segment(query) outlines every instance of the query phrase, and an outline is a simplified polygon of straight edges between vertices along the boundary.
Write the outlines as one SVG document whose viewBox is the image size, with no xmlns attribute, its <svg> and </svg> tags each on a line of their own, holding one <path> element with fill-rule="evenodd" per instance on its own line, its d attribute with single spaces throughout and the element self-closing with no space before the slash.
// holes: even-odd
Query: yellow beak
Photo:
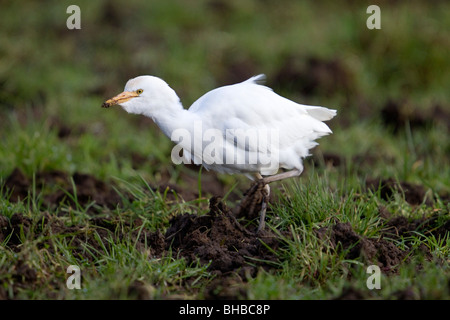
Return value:
<svg viewBox="0 0 450 320">
<path fill-rule="evenodd" d="M 108 108 L 114 105 L 118 105 L 127 101 L 135 97 L 140 96 L 135 92 L 133 92 L 125 91 L 106 101 L 102 104 L 103 109 L 104 108 Z"/>
</svg>

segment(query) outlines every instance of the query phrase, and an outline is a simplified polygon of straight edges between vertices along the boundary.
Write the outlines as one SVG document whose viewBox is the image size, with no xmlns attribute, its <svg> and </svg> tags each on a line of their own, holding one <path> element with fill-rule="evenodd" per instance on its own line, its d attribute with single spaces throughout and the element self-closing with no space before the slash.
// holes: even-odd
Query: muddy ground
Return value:
<svg viewBox="0 0 450 320">
<path fill-rule="evenodd" d="M 208 270 L 218 276 L 204 294 L 208 298 L 245 298 L 245 291 L 229 284 L 243 283 L 250 277 L 254 277 L 260 268 L 270 269 L 279 268 L 282 256 L 273 254 L 285 245 L 282 239 L 272 232 L 267 230 L 257 235 L 254 225 L 247 220 L 256 217 L 248 212 L 250 206 L 241 208 L 239 214 L 230 210 L 218 195 L 210 198 L 209 212 L 204 215 L 190 214 L 186 213 L 173 216 L 165 233 L 139 228 L 143 223 L 139 218 L 128 224 L 116 217 L 108 218 L 100 217 L 99 212 L 106 212 L 122 205 L 122 198 L 118 196 L 112 184 L 101 181 L 90 175 L 77 173 L 72 176 L 60 171 L 37 173 L 35 180 L 36 191 L 40 192 L 44 186 L 48 187 L 43 198 L 44 205 L 51 208 L 63 205 L 75 206 L 73 199 L 67 195 L 73 192 L 72 179 L 76 187 L 79 205 L 85 206 L 95 201 L 96 205 L 89 208 L 87 213 L 91 216 L 87 225 L 66 225 L 59 216 L 52 216 L 45 212 L 35 219 L 31 219 L 20 212 L 13 214 L 10 219 L 0 215 L 0 242 L 14 251 L 20 251 L 23 234 L 38 241 L 38 245 L 51 249 L 51 238 L 45 235 L 72 235 L 73 254 L 81 259 L 93 259 L 85 250 L 86 243 L 101 253 L 104 245 L 108 249 L 108 241 L 100 243 L 86 232 L 86 227 L 92 228 L 99 234 L 101 239 L 113 239 L 118 240 L 130 233 L 139 250 L 147 250 L 150 256 L 159 257 L 169 254 L 184 257 L 189 263 L 197 261 L 204 265 L 208 265 Z M 330 245 L 337 251 L 345 250 L 348 260 L 361 257 L 369 262 L 378 264 L 385 273 L 395 273 L 402 262 L 411 252 L 397 247 L 391 239 L 399 239 L 415 232 L 431 233 L 438 237 L 450 231 L 450 220 L 443 226 L 436 228 L 436 217 L 410 220 L 404 217 L 392 217 L 385 208 L 379 208 L 380 217 L 385 221 L 385 227 L 378 238 L 370 239 L 356 233 L 348 223 L 337 223 L 327 228 L 316 229 L 316 236 L 323 240 L 325 245 Z M 366 188 L 376 191 L 380 187 L 381 198 L 388 200 L 396 193 L 403 192 L 406 201 L 413 205 L 421 204 L 432 205 L 434 200 L 427 198 L 425 187 L 404 182 L 397 182 L 392 179 L 367 179 Z M 5 186 L 11 193 L 10 201 L 16 201 L 26 198 L 32 187 L 33 181 L 16 168 L 6 180 Z M 20 260 L 13 270 L 18 280 L 15 290 L 20 287 L 36 285 L 39 280 L 33 270 Z M 365 298 L 362 293 L 349 290 L 338 297 L 343 299 Z M 129 290 L 139 293 L 137 297 L 146 298 L 145 288 L 136 282 Z M 338 156 L 324 156 L 326 165 L 340 165 L 341 161 Z M 427 247 L 421 247 L 418 253 L 432 259 Z M 187 198 L 195 196 L 191 190 L 177 189 L 182 196 L 185 190 Z M 222 184 L 210 188 L 214 192 L 221 192 Z M 401 292 L 398 297 L 409 297 L 407 292 Z M 255 198 L 260 199 L 260 195 L 254 194 Z M 155 186 L 155 190 L 164 186 Z M 282 236 L 289 237 L 289 233 Z"/>
<path fill-rule="evenodd" d="M 36 173 L 34 180 L 16 169 L 5 180 L 5 187 L 10 193 L 10 201 L 15 202 L 30 196 L 34 187 L 36 194 L 41 194 L 42 208 L 74 207 L 78 204 L 83 208 L 88 206 L 87 213 L 90 217 L 87 225 L 65 225 L 60 217 L 43 212 L 35 219 L 31 219 L 20 212 L 13 214 L 10 219 L 0 214 L 0 243 L 17 252 L 21 250 L 22 234 L 27 235 L 27 239 L 38 241 L 38 245 L 52 249 L 48 235 L 72 235 L 73 254 L 81 259 L 93 259 L 84 249 L 87 243 L 100 252 L 109 246 L 107 240 L 102 244 L 88 235 L 85 228 L 92 228 L 99 234 L 101 239 L 120 239 L 130 233 L 139 250 L 148 250 L 144 244 L 150 245 L 149 256 L 158 257 L 170 254 L 183 257 L 190 263 L 196 261 L 208 266 L 209 271 L 218 275 L 204 294 L 206 298 L 245 298 L 245 290 L 230 284 L 243 283 L 249 277 L 255 276 L 259 268 L 276 269 L 283 257 L 273 254 L 286 244 L 278 235 L 267 230 L 259 234 L 255 234 L 255 224 L 248 221 L 256 218 L 261 195 L 257 193 L 251 196 L 255 205 L 252 211 L 250 205 L 240 209 L 230 210 L 220 198 L 226 194 L 226 186 L 211 172 L 202 171 L 202 192 L 210 197 L 209 213 L 203 215 L 183 213 L 172 217 L 165 232 L 141 228 L 142 222 L 139 218 L 131 223 L 109 216 L 100 215 L 123 205 L 123 199 L 116 191 L 113 183 L 100 180 L 91 175 L 78 172 L 72 175 L 58 170 Z M 274 83 L 268 83 L 270 87 L 288 89 L 303 96 L 320 95 L 331 96 L 341 92 L 347 99 L 348 107 L 357 108 L 358 117 L 380 117 L 384 126 L 394 134 L 401 132 L 406 125 L 419 130 L 435 125 L 443 125 L 450 128 L 450 115 L 445 107 L 438 105 L 428 108 L 429 112 L 411 111 L 411 102 L 388 99 L 384 105 L 378 108 L 359 97 L 357 83 L 351 70 L 341 60 L 325 60 L 313 57 L 286 57 L 284 65 L 271 77 Z M 392 216 L 382 207 L 378 209 L 380 217 L 385 223 L 385 227 L 377 238 L 370 239 L 356 233 L 348 223 L 336 223 L 330 227 L 317 229 L 316 236 L 338 251 L 344 250 L 349 260 L 361 257 L 369 262 L 378 264 L 385 273 L 396 273 L 398 267 L 411 252 L 395 245 L 393 240 L 415 233 L 432 234 L 438 237 L 450 232 L 450 220 L 444 226 L 436 227 L 436 217 L 417 219 Z M 398 193 L 410 204 L 432 206 L 435 200 L 424 186 L 396 180 L 368 176 L 364 189 L 380 193 L 381 198 L 388 201 Z M 247 56 L 238 56 L 232 59 L 224 58 L 224 68 L 218 77 L 223 84 L 233 83 L 256 74 L 258 69 Z M 160 184 L 151 186 L 155 190 L 172 189 L 186 201 L 199 198 L 198 191 L 191 187 L 183 187 L 169 183 L 170 172 L 162 172 Z M 40 281 L 33 270 L 23 261 L 19 261 L 13 270 L 17 287 L 33 287 Z M 309 164 L 317 166 L 336 167 L 345 170 L 347 158 L 338 154 L 314 152 Z M 84 132 L 86 128 L 66 127 L 57 118 L 50 120 L 60 139 L 67 139 Z M 379 155 L 363 154 L 350 159 L 355 166 L 366 168 L 380 160 Z M 137 153 L 129 154 L 134 169 L 138 169 L 148 161 L 147 157 Z M 357 299 L 368 298 L 364 294 L 350 288 L 336 299 Z M 183 172 L 181 178 L 188 186 L 197 185 L 198 169 L 193 166 L 194 175 Z M 138 293 L 138 297 L 144 298 L 148 296 L 143 285 L 136 281 L 129 290 Z M 419 298 L 407 290 L 397 294 L 400 299 Z M 238 203 L 240 199 L 234 192 L 228 197 L 227 202 Z M 422 246 L 417 253 L 431 259 L 428 249 Z M 344 127 L 348 124 L 345 117 L 335 119 Z M 441 200 L 449 202 L 450 194 L 441 194 Z M 7 297 L 3 290 L 0 285 L 0 297 Z M 393 159 L 382 159 L 386 165 Z M 138 118 L 147 124 L 150 119 Z M 76 187 L 77 199 L 72 198 Z M 133 198 L 123 191 L 122 196 Z M 64 215 L 64 211 L 58 211 L 58 215 Z M 278 200 L 272 196 L 271 202 Z"/>
</svg>

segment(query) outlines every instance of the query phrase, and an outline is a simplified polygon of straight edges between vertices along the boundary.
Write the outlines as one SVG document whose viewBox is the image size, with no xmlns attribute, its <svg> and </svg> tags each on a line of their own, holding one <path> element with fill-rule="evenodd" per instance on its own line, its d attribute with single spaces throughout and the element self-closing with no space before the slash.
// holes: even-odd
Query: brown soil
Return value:
<svg viewBox="0 0 450 320">
<path fill-rule="evenodd" d="M 435 227 L 441 224 L 437 223 L 440 216 L 437 215 L 429 218 L 413 219 L 408 219 L 403 216 L 398 216 L 392 217 L 385 208 L 380 208 L 379 212 L 384 225 L 379 237 L 374 239 L 365 237 L 360 235 L 355 232 L 349 223 L 337 223 L 330 227 L 325 227 L 321 228 L 316 231 L 317 236 L 321 239 L 329 242 L 334 249 L 340 252 L 345 252 L 346 258 L 351 259 L 355 259 L 361 257 L 369 263 L 377 263 L 380 268 L 385 272 L 395 273 L 400 265 L 407 257 L 411 250 L 403 250 L 397 247 L 392 240 L 400 240 L 412 236 L 418 237 L 420 234 L 427 235 L 432 234 L 437 238 L 442 238 L 448 233 L 450 233 L 450 219 L 442 227 Z M 428 248 L 424 247 L 419 247 L 419 253 L 424 255 L 428 259 L 432 259 Z"/>
<path fill-rule="evenodd" d="M 201 174 L 199 172 L 201 167 L 193 164 L 188 164 L 180 171 L 176 181 L 172 181 L 172 174 L 168 169 L 164 168 L 158 171 L 158 182 L 152 186 L 153 190 L 163 193 L 168 189 L 167 198 L 171 201 L 176 200 L 176 196 L 172 193 L 175 192 L 178 198 L 188 201 L 194 200 L 199 198 L 198 185 L 199 173 L 200 175 L 201 182 L 202 197 L 219 196 L 224 196 L 228 191 L 229 186 L 223 183 L 215 172 L 202 169 Z M 152 164 L 148 157 L 138 153 L 134 152 L 130 154 L 133 169 L 139 169 L 146 165 L 151 169 L 152 168 Z M 239 198 L 239 190 L 237 189 L 230 193 L 227 198 L 230 201 L 237 201 Z M 157 167 L 156 163 L 153 167 Z"/>
<path fill-rule="evenodd" d="M 49 193 L 43 191 L 44 197 L 43 196 L 44 205 L 51 207 L 58 206 L 62 204 L 73 206 L 77 205 L 74 200 L 70 195 L 74 194 L 72 179 L 76 189 L 76 202 L 84 208 L 94 201 L 96 205 L 88 208 L 88 212 L 93 213 L 101 211 L 101 207 L 105 207 L 109 209 L 113 209 L 121 205 L 122 202 L 120 197 L 112 185 L 87 174 L 77 173 L 71 176 L 64 172 L 56 170 L 41 172 L 36 175 L 35 180 L 36 195 L 45 189 L 58 189 Z M 21 170 L 16 168 L 8 177 L 5 182 L 5 187 L 11 192 L 10 201 L 15 202 L 28 197 L 33 187 L 33 181 L 22 173 Z"/>
<path fill-rule="evenodd" d="M 411 129 L 429 128 L 436 124 L 441 124 L 450 129 L 450 113 L 447 108 L 440 105 L 435 105 L 426 109 L 429 111 L 422 111 L 407 100 L 393 100 L 391 99 L 386 102 L 381 111 L 381 117 L 385 125 L 392 128 L 395 134 L 401 131 L 408 123 Z"/>
<path fill-rule="evenodd" d="M 298 92 L 306 96 L 319 95 L 331 96 L 338 93 L 343 93 L 349 97 L 354 91 L 356 87 L 353 75 L 343 62 L 337 59 L 333 59 L 329 60 L 315 57 L 288 57 L 285 62 L 276 73 L 273 80 L 274 86 Z"/>
<path fill-rule="evenodd" d="M 39 247 L 46 247 L 51 253 L 53 249 L 52 236 L 69 236 L 73 256 L 93 262 L 94 258 L 90 252 L 97 252 L 102 253 L 110 248 L 110 239 L 115 242 L 120 241 L 127 237 L 131 237 L 132 242 L 137 244 L 137 249 L 147 252 L 150 256 L 159 257 L 167 255 L 171 252 L 174 256 L 183 257 L 190 263 L 198 262 L 203 265 L 208 265 L 208 270 L 218 275 L 237 277 L 235 281 L 244 281 L 249 277 L 255 276 L 259 268 L 269 269 L 278 267 L 279 258 L 272 251 L 276 251 L 282 244 L 280 239 L 267 230 L 257 235 L 238 222 L 233 214 L 223 203 L 219 198 L 213 197 L 210 201 L 210 210 L 206 215 L 188 214 L 177 215 L 170 220 L 168 229 L 164 235 L 159 231 L 154 232 L 142 227 L 142 221 L 138 218 L 131 223 L 127 223 L 116 218 L 109 218 L 93 217 L 84 225 L 66 225 L 61 218 L 44 213 L 34 221 L 20 213 L 13 214 L 9 220 L 4 216 L 0 216 L 0 240 L 4 241 L 9 236 L 6 246 L 17 253 L 22 250 L 21 242 L 34 239 Z M 218 288 L 210 288 L 207 294 L 216 297 L 229 295 L 230 291 L 220 293 Z M 15 266 L 17 274 L 27 278 L 32 277 L 26 272 L 21 274 L 22 266 Z M 31 280 L 30 285 L 35 282 Z"/>
<path fill-rule="evenodd" d="M 386 221 L 385 228 L 381 236 L 393 239 L 401 239 L 399 238 L 415 235 L 417 236 L 416 232 L 426 235 L 433 235 L 437 238 L 444 238 L 446 234 L 450 232 L 450 220 L 448 220 L 442 225 L 437 221 L 442 216 L 437 215 L 427 218 L 413 219 L 409 219 L 403 216 L 397 216 L 393 217 L 387 214 L 384 219 Z M 380 209 L 384 211 L 386 210 Z M 437 226 L 441 225 L 440 227 Z"/>
<path fill-rule="evenodd" d="M 205 289 L 204 296 L 211 299 L 221 298 L 245 298 L 245 289 L 247 278 L 255 276 L 260 268 L 266 269 L 277 268 L 281 259 L 276 253 L 285 246 L 282 239 L 267 229 L 259 234 L 255 232 L 256 225 L 254 220 L 259 212 L 261 196 L 258 188 L 248 189 L 249 199 L 234 214 L 217 196 L 210 199 L 209 212 L 203 215 L 186 213 L 172 217 L 165 233 L 147 229 L 140 218 L 127 222 L 117 217 L 100 217 L 97 212 L 102 209 L 106 212 L 122 203 L 111 185 L 85 174 L 76 173 L 72 176 L 58 171 L 38 173 L 35 179 L 37 192 L 43 191 L 43 186 L 60 186 L 58 190 L 45 193 L 43 199 L 49 206 L 63 203 L 74 205 L 64 192 L 73 193 L 71 178 L 77 189 L 78 202 L 84 206 L 94 201 L 100 206 L 88 211 L 91 217 L 84 225 L 68 224 L 60 217 L 43 213 L 38 217 L 32 219 L 21 213 L 13 214 L 10 219 L 0 214 L 0 242 L 16 252 L 22 251 L 22 241 L 34 240 L 38 247 L 46 248 L 51 254 L 53 247 L 52 240 L 61 235 L 69 242 L 74 256 L 84 260 L 95 261 L 90 251 L 102 253 L 110 248 L 110 243 L 130 239 L 136 244 L 137 249 L 153 257 L 160 257 L 171 254 L 176 257 L 184 257 L 188 263 L 199 263 L 207 266 L 209 271 L 219 276 Z M 409 235 L 430 234 L 441 237 L 450 232 L 450 221 L 437 223 L 439 216 L 424 219 L 408 219 L 402 216 L 391 215 L 385 208 L 380 208 L 379 213 L 384 226 L 378 238 L 370 238 L 357 234 L 348 223 L 336 223 L 329 227 L 316 229 L 317 236 L 336 250 L 345 254 L 348 259 L 360 258 L 372 264 L 378 264 L 385 273 L 395 273 L 411 252 L 396 246 L 394 240 L 406 239 Z M 426 194 L 423 187 L 402 182 L 398 183 L 391 179 L 375 180 L 367 181 L 367 187 L 377 191 L 380 186 L 381 196 L 388 201 L 395 192 L 403 192 L 407 201 L 413 204 L 421 204 Z M 17 168 L 5 181 L 5 185 L 11 192 L 11 202 L 26 198 L 33 183 Z M 11 273 L 16 281 L 14 291 L 23 286 L 39 286 L 39 280 L 25 261 L 19 260 L 11 270 L 0 270 Z M 137 281 L 130 286 L 129 291 L 140 298 L 150 297 L 152 288 Z M 211 192 L 223 193 L 223 185 L 215 178 L 210 178 Z M 350 288 L 337 299 L 361 298 L 360 293 Z M 327 156 L 325 161 L 331 165 L 341 165 L 342 157 Z M 433 259 L 427 248 L 419 248 L 419 253 L 429 259 Z M 399 292 L 398 296 L 406 299 L 411 297 L 410 292 Z M 0 290 L 0 297 L 6 294 Z M 186 189 L 178 191 L 185 193 Z"/>
<path fill-rule="evenodd" d="M 399 193 L 404 195 L 405 201 L 413 205 L 418 205 L 424 203 L 430 206 L 433 204 L 431 197 L 427 196 L 427 191 L 424 186 L 407 182 L 398 182 L 392 178 L 384 179 L 377 178 L 375 179 L 366 179 L 366 187 L 374 192 L 379 191 L 382 199 L 387 201 L 391 199 L 395 195 L 393 194 Z"/>
<path fill-rule="evenodd" d="M 232 48 L 228 48 L 219 54 L 211 57 L 211 61 L 217 70 L 214 70 L 214 78 L 216 78 L 219 86 L 233 84 L 241 82 L 260 73 L 261 68 L 256 64 L 255 60 L 250 57 L 245 53 L 236 51 Z"/>
<path fill-rule="evenodd" d="M 47 120 L 49 124 L 49 127 L 56 132 L 59 139 L 64 140 L 68 140 L 77 138 L 83 134 L 87 132 L 87 128 L 85 126 L 81 125 L 74 126 L 65 124 L 63 120 L 56 116 L 52 116 Z"/>
<path fill-rule="evenodd" d="M 279 239 L 269 231 L 265 231 L 257 235 L 239 223 L 233 214 L 219 198 L 213 197 L 210 201 L 210 210 L 208 214 L 199 216 L 194 214 L 177 215 L 170 222 L 170 226 L 165 234 L 166 246 L 170 246 L 190 262 L 198 260 L 203 264 L 209 264 L 208 269 L 219 274 L 226 274 L 237 271 L 243 278 L 247 275 L 254 276 L 258 267 L 272 268 L 276 265 L 279 258 L 266 248 L 266 245 L 276 251 L 281 244 Z"/>
<path fill-rule="evenodd" d="M 383 154 L 377 154 L 368 152 L 346 157 L 338 153 L 328 152 L 322 152 L 320 146 L 314 149 L 312 153 L 312 157 L 307 158 L 306 161 L 310 166 L 328 168 L 336 168 L 346 173 L 350 166 L 350 170 L 354 170 L 364 176 L 371 170 L 373 166 L 379 165 L 381 163 L 385 165 L 394 164 L 394 159 Z M 305 166 L 305 170 L 308 170 L 308 166 Z"/>
<path fill-rule="evenodd" d="M 162 192 L 167 188 L 171 191 L 168 194 L 170 200 L 174 200 L 175 196 L 172 194 L 172 190 L 185 201 L 191 201 L 199 198 L 198 185 L 199 172 L 200 168 L 199 166 L 191 164 L 185 166 L 190 170 L 185 170 L 181 172 L 178 178 L 179 184 L 170 182 L 171 176 L 167 170 L 163 170 L 161 173 L 161 177 L 160 182 L 153 188 Z M 207 196 L 224 196 L 228 190 L 226 185 L 220 181 L 217 174 L 211 171 L 208 171 L 203 169 L 201 173 L 201 183 L 202 197 Z M 236 193 L 231 193 L 227 200 L 234 201 L 238 199 Z"/>
<path fill-rule="evenodd" d="M 277 268 L 278 257 L 274 253 L 282 244 L 280 239 L 267 230 L 255 235 L 255 225 L 244 219 L 238 222 L 235 216 L 218 197 L 211 197 L 208 213 L 204 215 L 192 214 L 181 214 L 172 218 L 165 234 L 142 228 L 142 220 L 138 218 L 129 224 L 118 218 L 98 216 L 99 212 L 107 213 L 121 204 L 121 200 L 111 185 L 86 174 L 76 173 L 72 176 L 60 171 L 50 171 L 36 174 L 35 181 L 36 193 L 42 192 L 44 205 L 51 207 L 63 204 L 74 206 L 74 202 L 66 193 L 73 194 L 72 180 L 76 187 L 77 201 L 83 208 L 95 200 L 96 206 L 89 208 L 87 212 L 92 217 L 83 225 L 69 224 L 59 217 L 43 213 L 38 217 L 32 219 L 19 212 L 12 215 L 10 219 L 0 214 L 0 243 L 8 239 L 5 245 L 15 252 L 20 252 L 24 241 L 36 241 L 38 247 L 46 248 L 51 254 L 54 247 L 52 239 L 62 236 L 69 242 L 73 256 L 83 260 L 94 261 L 95 257 L 90 252 L 102 253 L 110 248 L 111 241 L 118 242 L 129 236 L 138 249 L 154 257 L 162 257 L 171 253 L 175 256 L 185 258 L 188 263 L 199 263 L 208 266 L 209 271 L 222 276 L 215 280 L 215 286 L 206 288 L 205 296 L 212 298 L 235 298 L 242 295 L 243 289 L 230 289 L 227 285 L 230 281 L 242 287 L 249 277 L 255 276 L 259 268 Z M 17 201 L 27 198 L 32 187 L 32 180 L 23 174 L 19 169 L 15 169 L 5 181 L 5 188 L 11 193 L 10 201 Z M 224 188 L 215 175 L 207 173 L 202 177 L 202 188 L 204 193 L 224 194 Z M 13 268 L 14 274 L 25 279 L 12 289 L 17 290 L 22 282 L 30 288 L 39 284 L 26 269 L 26 264 L 21 262 Z M 171 187 L 163 182 L 153 189 L 174 188 L 184 200 L 195 199 L 198 195 L 194 188 L 181 188 L 175 185 Z M 130 292 L 143 297 L 148 296 L 147 287 L 135 282 L 130 288 Z M 188 181 L 190 185 L 196 185 L 198 174 L 194 169 L 193 174 L 185 173 L 183 179 Z"/>
<path fill-rule="evenodd" d="M 218 198 L 214 197 L 210 201 L 210 211 L 207 215 L 186 214 L 173 217 L 165 236 L 159 233 L 152 233 L 144 229 L 138 243 L 144 244 L 147 240 L 150 244 L 154 255 L 160 255 L 171 246 L 190 262 L 194 261 L 198 258 L 202 264 L 210 263 L 209 270 L 220 273 L 226 273 L 241 269 L 240 273 L 245 272 L 255 273 L 257 269 L 248 266 L 248 259 L 273 261 L 277 258 L 264 248 L 261 241 L 272 247 L 278 247 L 278 241 L 272 233 L 264 232 L 256 236 L 254 232 L 254 225 L 247 222 L 248 226 L 244 227 L 237 221 L 234 215 Z M 90 206 L 87 212 L 94 215 L 89 224 L 100 234 L 101 238 L 116 237 L 115 232 L 119 222 L 102 218 L 97 219 L 95 215 L 102 210 L 113 209 L 121 205 L 121 199 L 111 185 L 86 174 L 76 173 L 72 176 L 60 171 L 50 171 L 37 174 L 35 179 L 36 193 L 44 192 L 43 200 L 45 205 L 50 207 L 64 204 L 72 206 L 76 205 L 74 201 L 68 194 L 73 194 L 72 179 L 76 188 L 77 202 L 83 207 L 87 206 L 94 201 L 96 206 Z M 0 240 L 4 240 L 7 236 L 11 234 L 8 245 L 14 247 L 18 246 L 23 240 L 20 236 L 33 234 L 37 237 L 42 234 L 43 230 L 38 230 L 33 227 L 31 219 L 19 213 L 13 215 L 9 221 L 2 215 L 0 219 Z M 78 254 L 83 257 L 83 243 L 87 243 L 97 249 L 101 250 L 101 244 L 92 241 L 92 234 L 81 233 L 82 226 L 64 226 L 58 220 L 47 215 L 45 219 L 47 228 L 51 234 L 73 234 L 73 244 Z M 10 201 L 17 201 L 27 198 L 32 187 L 32 180 L 23 174 L 19 169 L 15 169 L 5 181 L 6 188 L 11 192 Z M 216 175 L 206 173 L 202 178 L 202 188 L 205 193 L 221 194 L 225 192 L 223 185 L 217 179 Z M 191 189 L 184 189 L 163 182 L 153 189 L 162 191 L 168 187 L 175 190 L 186 200 L 193 200 L 199 195 Z M 192 175 L 184 174 L 182 179 L 188 181 L 190 185 L 197 183 L 197 172 Z M 256 262 L 253 264 L 267 267 L 270 265 Z M 130 228 L 134 227 L 140 221 L 136 221 Z M 44 190 L 44 186 L 52 191 Z M 249 209 L 244 207 L 241 212 Z"/>
<path fill-rule="evenodd" d="M 346 259 L 355 259 L 359 257 L 363 257 L 367 261 L 371 263 L 377 263 L 383 271 L 387 272 L 392 271 L 401 263 L 406 253 L 396 247 L 394 244 L 383 239 L 369 239 L 359 235 L 354 231 L 349 223 L 338 223 L 329 228 L 321 228 L 317 230 L 317 234 L 320 239 L 329 241 L 331 243 L 332 247 L 339 251 L 346 251 Z"/>
<path fill-rule="evenodd" d="M 410 236 L 418 237 L 419 234 L 427 235 L 432 234 L 437 238 L 443 238 L 450 233 L 450 219 L 443 226 L 436 221 L 440 218 L 438 215 L 428 218 L 414 219 L 408 219 L 403 216 L 391 216 L 383 206 L 379 212 L 384 223 L 384 227 L 378 239 L 370 239 L 357 234 L 352 228 L 349 223 L 338 223 L 329 228 L 322 228 L 317 230 L 318 237 L 330 243 L 335 249 L 341 252 L 345 251 L 347 258 L 352 259 L 359 257 L 363 257 L 369 264 L 377 263 L 384 273 L 396 273 L 399 267 L 403 262 L 408 260 L 411 254 L 418 255 L 423 255 L 427 260 L 431 261 L 434 259 L 427 247 L 423 245 L 416 249 L 416 252 L 410 252 L 414 249 L 401 249 L 394 245 L 393 240 L 400 240 L 404 241 Z M 345 289 L 335 300 L 357 300 L 371 298 L 371 293 L 366 291 L 361 291 L 350 286 Z M 420 293 L 414 291 L 410 286 L 405 289 L 397 291 L 392 294 L 392 298 L 398 300 L 414 300 L 421 299 Z M 406 241 L 406 247 L 413 248 L 413 243 Z"/>
</svg>

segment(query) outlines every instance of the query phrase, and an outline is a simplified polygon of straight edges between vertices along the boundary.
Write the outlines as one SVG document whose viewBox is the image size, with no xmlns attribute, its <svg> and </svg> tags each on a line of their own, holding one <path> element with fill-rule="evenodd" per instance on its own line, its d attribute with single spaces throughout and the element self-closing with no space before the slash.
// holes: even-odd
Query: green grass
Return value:
<svg viewBox="0 0 450 320">
<path fill-rule="evenodd" d="M 178 92 L 185 108 L 204 93 L 245 72 L 266 73 L 270 85 L 285 96 L 302 103 L 322 105 L 338 109 L 338 117 L 330 123 L 334 133 L 322 139 L 316 151 L 318 167 L 306 160 L 303 176 L 272 187 L 279 200 L 268 215 L 268 227 L 285 239 L 286 245 L 278 251 L 280 261 L 277 268 L 259 271 L 257 275 L 232 284 L 238 298 L 259 299 L 333 299 L 352 289 L 368 299 L 399 299 L 405 292 L 417 299 L 449 299 L 450 235 L 437 236 L 432 232 L 449 222 L 450 150 L 448 119 L 417 127 L 407 124 L 396 132 L 383 124 L 379 113 L 388 100 L 405 101 L 409 112 L 431 112 L 435 104 L 449 110 L 450 65 L 448 61 L 450 6 L 444 1 L 431 4 L 415 1 L 409 4 L 381 2 L 382 30 L 370 31 L 365 27 L 367 4 L 361 2 L 335 3 L 331 1 L 315 2 L 203 1 L 186 4 L 182 1 L 152 1 L 146 4 L 132 0 L 125 7 L 118 1 L 78 1 L 82 14 L 81 30 L 66 30 L 68 1 L 53 1 L 43 4 L 31 1 L 9 2 L 2 6 L 0 38 L 0 153 L 0 216 L 10 220 L 17 212 L 31 220 L 31 230 L 40 230 L 39 235 L 24 229 L 15 241 L 10 234 L 0 243 L 0 298 L 23 299 L 132 299 L 142 297 L 157 299 L 177 298 L 204 299 L 217 276 L 199 263 L 189 264 L 177 255 L 153 256 L 147 243 L 137 243 L 136 233 L 147 231 L 164 233 L 172 217 L 185 212 L 203 214 L 207 212 L 208 193 L 199 173 L 197 185 L 189 185 L 180 178 L 190 170 L 170 162 L 171 143 L 150 120 L 127 114 L 118 108 L 101 109 L 102 101 L 121 91 L 129 78 L 142 74 L 153 74 L 163 78 Z M 382 272 L 381 290 L 368 290 L 366 285 L 368 261 L 361 257 L 352 259 L 317 236 L 316 230 L 347 222 L 358 235 L 371 239 L 379 238 L 386 225 L 380 214 L 382 208 L 392 216 L 413 219 L 437 217 L 430 230 L 418 231 L 399 238 L 384 239 L 409 254 L 393 272 Z M 123 199 L 123 207 L 102 210 L 98 217 L 115 221 L 115 229 L 107 233 L 92 221 L 91 205 L 80 205 L 76 189 L 66 193 L 75 204 L 47 208 L 44 199 L 51 190 L 32 184 L 27 197 L 18 202 L 12 201 L 11 192 L 4 187 L 7 178 L 15 168 L 21 169 L 32 182 L 38 173 L 59 170 L 70 173 L 84 172 L 104 181 L 114 182 Z M 351 90 L 305 95 L 295 88 L 277 87 L 274 77 L 290 56 L 305 62 L 309 56 L 339 61 L 350 74 Z M 421 185 L 435 201 L 431 204 L 410 205 L 400 191 L 389 200 L 383 199 L 380 190 L 366 190 L 365 180 L 380 177 Z M 184 202 L 181 195 L 168 190 L 155 191 L 152 187 L 163 180 L 166 171 L 169 181 L 184 190 L 197 191 L 200 198 Z M 82 269 L 82 290 L 68 290 L 65 284 L 67 267 L 73 263 Z M 219 175 L 228 190 L 241 194 L 249 184 L 244 177 Z M 52 234 L 43 219 L 44 213 L 67 228 L 73 227 L 73 232 Z M 321 155 L 338 154 L 344 162 L 336 168 L 321 162 Z M 138 154 L 145 160 L 136 167 L 132 160 Z M 74 250 L 81 240 L 82 253 Z M 69 135 L 61 137 L 61 130 L 69 130 Z"/>
</svg>

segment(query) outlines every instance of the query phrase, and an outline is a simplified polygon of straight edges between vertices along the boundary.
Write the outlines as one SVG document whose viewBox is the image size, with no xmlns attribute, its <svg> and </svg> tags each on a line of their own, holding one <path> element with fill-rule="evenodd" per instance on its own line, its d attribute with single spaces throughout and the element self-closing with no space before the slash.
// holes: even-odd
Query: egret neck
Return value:
<svg viewBox="0 0 450 320">
<path fill-rule="evenodd" d="M 198 117 L 182 107 L 182 105 L 178 98 L 178 100 L 168 104 L 168 101 L 164 101 L 164 106 L 159 107 L 154 110 L 144 110 L 143 115 L 150 117 L 167 137 L 171 138 L 173 131 L 180 128 L 183 128 L 189 131 L 191 131 L 189 127 L 185 127 L 187 123 L 194 123 L 194 121 L 198 120 Z"/>
</svg>

